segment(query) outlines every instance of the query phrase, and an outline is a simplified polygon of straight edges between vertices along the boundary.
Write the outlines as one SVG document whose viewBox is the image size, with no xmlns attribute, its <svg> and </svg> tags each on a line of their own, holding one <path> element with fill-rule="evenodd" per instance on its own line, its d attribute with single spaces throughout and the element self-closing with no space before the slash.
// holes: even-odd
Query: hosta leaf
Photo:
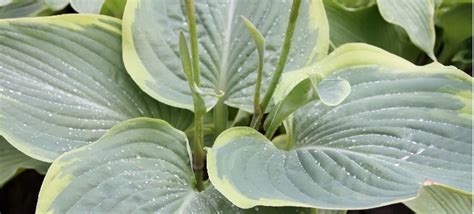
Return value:
<svg viewBox="0 0 474 214">
<path fill-rule="evenodd" d="M 376 4 L 376 0 L 333 0 L 334 2 L 342 7 L 347 10 L 352 11 L 358 10 L 362 9 L 367 8 Z"/>
<path fill-rule="evenodd" d="M 20 170 L 25 169 L 34 169 L 41 173 L 45 173 L 49 165 L 49 164 L 31 158 L 25 155 L 9 144 L 4 138 L 0 136 L 0 188 L 4 184 L 11 178 Z"/>
<path fill-rule="evenodd" d="M 249 112 L 253 111 L 253 98 L 258 60 L 255 44 L 239 16 L 245 16 L 253 23 L 266 39 L 266 53 L 262 91 L 266 91 L 266 87 L 279 55 L 287 25 L 291 1 L 261 1 L 239 0 L 222 1 L 212 0 L 199 0 L 195 2 L 201 66 L 201 85 L 204 91 L 219 94 L 220 90 L 224 92 L 223 98 L 227 105 L 244 109 Z M 125 65 L 135 82 L 147 93 L 153 97 L 167 104 L 192 110 L 192 97 L 181 67 L 178 55 L 178 35 L 179 31 L 187 32 L 187 25 L 183 1 L 167 0 L 150 1 L 146 0 L 128 0 L 124 15 L 124 40 L 123 44 Z M 287 66 L 287 70 L 298 69 L 310 64 L 326 55 L 328 47 L 328 28 L 324 9 L 320 0 L 305 0 L 302 4 Z M 208 109 L 212 108 L 218 99 L 214 96 L 207 96 L 205 100 Z"/>
<path fill-rule="evenodd" d="M 0 133 L 13 145 L 26 154 L 40 160 L 50 161 L 66 151 L 86 145 L 98 139 L 111 127 L 121 121 L 142 116 L 164 118 L 179 129 L 186 129 L 192 120 L 192 115 L 189 111 L 175 109 L 156 102 L 139 90 L 125 71 L 122 62 L 120 21 L 109 17 L 88 15 L 67 15 L 43 18 L 0 20 Z"/>
<path fill-rule="evenodd" d="M 44 0 L 13 0 L 8 3 L 10 4 L 0 5 L 0 19 L 5 18 L 14 18 L 23 17 L 36 16 L 41 14 L 42 13 L 47 13 L 48 7 L 45 3 Z M 4 3 L 5 3 L 9 1 L 5 1 Z"/>
<path fill-rule="evenodd" d="M 349 82 L 343 79 L 332 79 L 328 78 L 323 80 L 316 85 L 315 88 L 317 92 L 322 103 L 326 105 L 331 106 L 339 105 L 350 93 L 351 88 Z"/>
<path fill-rule="evenodd" d="M 99 13 L 101 9 L 103 4 L 104 4 L 105 0 L 70 0 L 71 5 L 74 9 L 80 13 L 88 13 L 97 14 Z"/>
<path fill-rule="evenodd" d="M 421 189 L 420 194 L 416 199 L 405 202 L 407 206 L 417 213 L 422 214 L 429 214 L 436 213 L 440 214 L 463 213 L 470 213 L 472 210 L 472 194 L 464 192 L 451 189 L 447 187 L 434 184 L 436 185 L 431 185 L 425 186 Z"/>
<path fill-rule="evenodd" d="M 212 149 L 208 150 L 208 168 L 210 179 L 216 188 L 237 206 L 246 208 L 258 205 L 281 206 L 300 206 L 330 209 L 361 209 L 409 200 L 416 197 L 418 190 L 426 179 L 471 193 L 472 106 L 471 88 L 473 79 L 456 68 L 435 64 L 419 67 L 377 48 L 360 44 L 342 46 L 320 63 L 310 69 L 328 78 L 341 78 L 350 82 L 351 92 L 342 104 L 332 107 L 324 105 L 318 101 L 310 103 L 293 114 L 292 147 L 287 151 L 279 150 L 266 138 L 255 130 L 241 127 L 227 130 L 218 137 Z"/>
<path fill-rule="evenodd" d="M 70 3 L 72 8 L 78 12 L 81 13 L 85 13 L 98 14 L 100 11 L 105 1 L 106 0 L 44 0 L 49 6 L 50 7 L 57 10 L 62 9 L 65 7 Z"/>
<path fill-rule="evenodd" d="M 345 214 L 348 212 L 345 210 L 331 210 L 317 209 L 315 212 L 315 214 Z"/>
<path fill-rule="evenodd" d="M 0 0 L 0 7 L 3 6 L 10 4 L 12 1 L 13 0 Z"/>
<path fill-rule="evenodd" d="M 427 54 L 432 59 L 436 62 L 436 57 L 434 54 L 435 37 L 434 16 L 434 6 L 432 0 L 377 0 L 378 7 L 380 12 L 386 21 L 402 27 L 407 33 L 413 43 Z"/>
<path fill-rule="evenodd" d="M 365 7 L 360 8 L 356 10 L 347 10 L 347 7 L 341 6 L 340 0 L 324 0 L 324 3 L 328 18 L 330 29 L 330 35 L 331 43 L 334 47 L 337 47 L 347 43 L 360 42 L 377 46 L 382 48 L 385 50 L 403 57 L 409 60 L 416 60 L 417 56 L 421 53 L 416 46 L 412 44 L 407 35 L 401 28 L 385 21 L 378 11 L 377 5 L 370 4 Z"/>
<path fill-rule="evenodd" d="M 44 180 L 40 194 L 37 209 L 38 214 L 47 212 L 62 213 L 68 212 L 75 213 L 91 212 L 96 213 L 219 213 L 255 212 L 256 210 L 241 210 L 230 203 L 212 186 L 207 187 L 204 191 L 198 192 L 193 188 L 194 182 L 194 177 L 191 165 L 190 152 L 186 137 L 183 133 L 175 129 L 165 122 L 160 120 L 145 118 L 138 118 L 121 123 L 113 128 L 97 142 L 87 146 L 64 154 L 54 161 Z M 272 208 L 260 208 L 270 210 Z M 292 211 L 287 209 L 282 211 Z"/>
<path fill-rule="evenodd" d="M 70 0 L 44 0 L 45 3 L 51 8 L 56 10 L 60 10 L 64 8 L 69 4 Z"/>
</svg>

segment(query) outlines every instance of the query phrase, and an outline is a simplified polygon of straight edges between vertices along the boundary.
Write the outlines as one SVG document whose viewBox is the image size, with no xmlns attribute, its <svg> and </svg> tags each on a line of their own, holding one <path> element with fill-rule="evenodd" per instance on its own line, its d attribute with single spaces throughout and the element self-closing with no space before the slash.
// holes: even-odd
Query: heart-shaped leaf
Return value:
<svg viewBox="0 0 474 214">
<path fill-rule="evenodd" d="M 19 170 L 26 169 L 34 169 L 41 173 L 45 173 L 49 165 L 49 164 L 31 158 L 22 153 L 8 143 L 4 138 L 0 136 L 0 188 L 4 184 L 16 174 Z"/>
<path fill-rule="evenodd" d="M 447 67 L 437 64 L 419 67 L 377 48 L 360 44 L 354 44 L 341 47 L 311 69 L 328 78 L 341 78 L 350 82 L 351 94 L 339 105 L 331 107 L 316 101 L 308 104 L 294 113 L 290 132 L 292 147 L 287 151 L 279 150 L 265 137 L 253 129 L 242 127 L 229 129 L 218 137 L 212 149 L 208 150 L 208 168 L 210 179 L 216 188 L 237 206 L 246 208 L 258 205 L 279 206 L 299 206 L 332 209 L 362 209 L 413 199 L 426 179 L 471 193 L 472 105 L 471 89 L 472 78 L 453 67 Z"/>
<path fill-rule="evenodd" d="M 64 154 L 54 161 L 45 178 L 39 197 L 37 212 L 42 213 L 53 211 L 59 213 L 69 212 L 74 213 L 90 212 L 95 213 L 220 213 L 253 213 L 260 209 L 273 213 L 279 210 L 268 208 L 263 208 L 247 210 L 242 210 L 234 206 L 211 185 L 201 192 L 197 192 L 193 187 L 195 182 L 191 164 L 190 151 L 185 134 L 161 120 L 146 118 L 137 118 L 119 124 L 113 128 L 99 140 L 95 143 Z M 294 213 L 295 209 L 281 209 L 282 213 L 290 211 Z"/>
<path fill-rule="evenodd" d="M 179 129 L 185 129 L 192 121 L 192 114 L 188 111 L 176 109 L 157 102 L 139 90 L 127 74 L 123 66 L 121 52 L 121 25 L 120 20 L 103 16 L 85 15 L 66 15 L 53 17 L 41 18 L 0 20 L 0 133 L 13 145 L 24 153 L 39 160 L 50 161 L 66 151 L 86 145 L 98 139 L 111 127 L 121 121 L 142 116 L 155 117 L 165 119 Z"/>
<path fill-rule="evenodd" d="M 277 61 L 283 41 L 291 5 L 291 1 L 261 1 L 239 0 L 222 1 L 214 0 L 198 0 L 195 4 L 201 66 L 201 85 L 204 90 L 214 93 L 225 92 L 222 98 L 227 105 L 244 109 L 249 112 L 253 112 L 253 99 L 256 77 L 256 70 L 258 62 L 256 47 L 251 36 L 239 17 L 246 16 L 261 32 L 266 39 L 265 59 L 262 91 L 265 91 L 268 83 Z M 193 110 L 192 97 L 181 67 L 178 55 L 178 35 L 179 31 L 187 32 L 187 25 L 183 1 L 167 0 L 128 0 L 123 18 L 124 22 L 124 60 L 128 71 L 137 84 L 147 93 L 153 97 L 169 105 Z M 310 64 L 326 55 L 329 43 L 327 21 L 321 0 L 305 0 L 302 4 L 293 40 L 288 62 L 286 66 L 287 70 L 298 69 Z M 217 98 L 212 95 L 205 98 L 208 111 L 217 102 Z"/>
<path fill-rule="evenodd" d="M 452 189 L 444 186 L 434 184 L 430 184 L 423 187 L 420 192 L 416 199 L 405 202 L 404 204 L 414 211 L 419 214 L 428 214 L 437 213 L 441 214 L 462 213 L 470 213 L 472 210 L 472 194 Z M 424 183 L 432 183 L 431 181 L 427 181 Z"/>
<path fill-rule="evenodd" d="M 377 0 L 378 7 L 381 14 L 385 20 L 401 27 L 407 32 L 411 41 L 428 55 L 432 60 L 436 61 L 436 57 L 434 54 L 435 38 L 434 15 L 434 6 L 432 0 Z"/>
</svg>

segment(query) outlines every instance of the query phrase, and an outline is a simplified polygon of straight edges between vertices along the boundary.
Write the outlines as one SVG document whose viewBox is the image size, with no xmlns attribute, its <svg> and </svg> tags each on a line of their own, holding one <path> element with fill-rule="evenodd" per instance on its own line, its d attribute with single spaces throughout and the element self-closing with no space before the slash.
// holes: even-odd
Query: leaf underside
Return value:
<svg viewBox="0 0 474 214">
<path fill-rule="evenodd" d="M 415 212 L 421 214 L 426 214 L 437 213 L 441 214 L 460 213 L 470 213 L 472 210 L 472 195 L 473 194 L 454 190 L 440 185 L 432 184 L 423 187 L 420 192 L 420 195 L 416 199 L 405 202 L 405 206 L 406 205 Z"/>
<path fill-rule="evenodd" d="M 49 164 L 31 158 L 22 153 L 8 143 L 4 138 L 0 136 L 0 187 L 6 183 L 10 179 L 17 174 L 20 170 L 25 169 L 34 169 L 39 172 L 44 174 L 48 168 Z"/>
</svg>

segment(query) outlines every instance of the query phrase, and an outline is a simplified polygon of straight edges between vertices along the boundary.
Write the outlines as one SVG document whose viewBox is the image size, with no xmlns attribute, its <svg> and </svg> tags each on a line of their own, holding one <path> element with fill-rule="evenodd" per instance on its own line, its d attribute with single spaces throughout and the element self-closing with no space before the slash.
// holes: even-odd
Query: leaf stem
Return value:
<svg viewBox="0 0 474 214">
<path fill-rule="evenodd" d="M 264 58 L 265 44 L 265 38 L 251 22 L 251 21 L 243 16 L 241 16 L 242 21 L 252 37 L 256 46 L 258 53 L 258 59 L 257 76 L 254 97 L 254 115 L 252 118 L 251 127 L 258 130 L 257 123 L 257 119 L 259 115 L 263 114 L 261 112 L 260 95 L 261 85 L 263 73 Z"/>
<path fill-rule="evenodd" d="M 222 97 L 220 97 L 215 107 L 214 108 L 214 115 L 215 135 L 216 139 L 217 137 L 217 136 L 225 130 L 227 129 L 228 117 L 228 111 L 227 107 L 224 103 L 224 101 Z"/>
<path fill-rule="evenodd" d="M 199 91 L 200 81 L 199 58 L 196 23 L 194 12 L 194 0 L 185 0 L 187 18 L 188 20 L 190 42 L 191 44 L 191 53 L 192 57 L 189 56 L 189 50 L 186 44 L 186 41 L 182 32 L 180 34 L 180 55 L 182 59 L 183 67 L 192 93 L 194 109 L 194 127 L 193 162 L 193 169 L 195 174 L 196 186 L 197 190 L 200 191 L 204 190 L 203 182 L 204 157 L 205 159 L 204 145 L 203 117 L 206 112 L 206 109 L 204 101 Z"/>
<path fill-rule="evenodd" d="M 260 122 L 274 92 L 278 83 L 279 83 L 281 77 L 286 63 L 291 46 L 293 36 L 299 12 L 299 9 L 301 4 L 301 0 L 293 0 L 292 6 L 289 18 L 287 29 L 285 36 L 284 43 L 280 55 L 277 66 L 270 82 L 267 90 L 261 104 L 261 111 L 254 125 L 257 127 L 259 127 Z"/>
<path fill-rule="evenodd" d="M 198 191 L 202 191 L 204 189 L 203 184 L 203 180 L 204 158 L 205 156 L 203 148 L 204 143 L 203 124 L 203 116 L 204 115 L 195 113 L 194 122 L 194 136 L 193 159 L 193 167 L 195 175 L 196 183 L 196 187 Z"/>
<path fill-rule="evenodd" d="M 194 13 L 194 0 L 185 0 L 187 17 L 188 23 L 189 34 L 191 47 L 191 54 L 193 67 L 194 77 L 194 81 L 199 87 L 200 85 L 200 68 L 199 63 L 200 65 L 199 57 L 197 33 L 196 25 L 196 21 Z"/>
<path fill-rule="evenodd" d="M 203 190 L 202 178 L 204 166 L 204 152 L 203 147 L 204 143 L 203 122 L 203 116 L 206 111 L 204 102 L 200 94 L 199 94 L 197 86 L 194 81 L 191 59 L 189 55 L 189 52 L 184 34 L 180 31 L 179 38 L 179 51 L 182 64 L 185 75 L 189 86 L 192 93 L 194 108 L 194 114 L 193 151 L 193 169 L 195 173 L 196 183 L 197 181 L 196 187 L 199 191 Z"/>
</svg>

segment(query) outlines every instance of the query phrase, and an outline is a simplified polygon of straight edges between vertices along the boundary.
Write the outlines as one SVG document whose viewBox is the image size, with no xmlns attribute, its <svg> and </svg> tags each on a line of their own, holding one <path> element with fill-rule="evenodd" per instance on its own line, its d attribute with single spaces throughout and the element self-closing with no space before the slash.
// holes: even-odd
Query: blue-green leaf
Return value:
<svg viewBox="0 0 474 214">
<path fill-rule="evenodd" d="M 206 93 L 220 94 L 220 90 L 225 93 L 222 98 L 227 105 L 240 108 L 250 112 L 253 112 L 253 100 L 258 60 L 256 46 L 240 17 L 245 16 L 255 25 L 266 39 L 264 70 L 262 91 L 265 91 L 278 58 L 286 30 L 291 2 L 282 0 L 272 1 L 232 0 L 228 1 L 210 0 L 196 0 L 195 7 L 199 39 L 201 86 Z M 124 15 L 124 39 L 123 46 L 125 63 L 127 70 L 138 85 L 147 93 L 156 99 L 167 104 L 178 107 L 193 110 L 192 97 L 181 67 L 178 55 L 178 31 L 188 32 L 183 1 L 167 0 L 128 0 Z M 325 56 L 329 46 L 327 21 L 321 0 L 305 0 L 302 4 L 289 58 L 286 70 L 295 70 L 309 65 Z M 216 96 L 206 96 L 205 100 L 208 111 L 216 104 L 217 100 Z"/>
<path fill-rule="evenodd" d="M 423 187 L 420 192 L 416 199 L 411 200 L 403 203 L 417 213 L 422 214 L 429 214 L 436 213 L 440 214 L 463 213 L 470 213 L 472 210 L 472 195 L 473 194 L 453 189 L 440 185 L 434 184 L 430 181 L 425 181 L 426 186 Z"/>
<path fill-rule="evenodd" d="M 291 120 L 289 145 L 286 150 L 277 149 L 271 141 L 254 129 L 243 127 L 232 128 L 220 134 L 207 156 L 210 180 L 219 191 L 237 206 L 247 208 L 259 205 L 272 206 L 298 206 L 328 209 L 362 209 L 410 200 L 418 196 L 418 191 L 427 180 L 471 194 L 472 180 L 472 96 L 471 92 L 472 78 L 454 67 L 446 67 L 436 63 L 424 66 L 417 66 L 375 47 L 361 44 L 353 44 L 340 47 L 324 60 L 302 72 L 308 74 L 318 74 L 327 78 L 347 80 L 351 86 L 351 94 L 338 106 L 328 106 L 319 101 L 312 102 L 295 112 Z"/>
<path fill-rule="evenodd" d="M 190 151 L 185 134 L 169 125 L 165 121 L 147 118 L 137 118 L 119 124 L 113 128 L 103 137 L 95 143 L 64 154 L 54 161 L 45 178 L 40 193 L 36 212 L 41 213 L 49 212 L 54 213 L 170 213 L 254 213 L 261 211 L 268 213 L 296 213 L 297 209 L 290 208 L 282 209 L 266 208 L 262 207 L 248 210 L 242 210 L 235 206 L 226 199 L 210 184 L 202 193 L 194 189 L 194 176 L 192 168 Z"/>
<path fill-rule="evenodd" d="M 377 0 L 379 10 L 385 20 L 401 27 L 405 30 L 413 43 L 427 54 L 432 60 L 436 61 L 436 57 L 434 54 L 435 37 L 434 16 L 434 6 L 432 0 Z"/>
<path fill-rule="evenodd" d="M 0 20 L 0 133 L 13 145 L 24 153 L 34 158 L 45 161 L 51 161 L 64 152 L 86 145 L 98 139 L 110 128 L 121 121 L 142 116 L 155 117 L 165 119 L 179 129 L 185 129 L 193 121 L 191 112 L 173 108 L 157 102 L 140 91 L 125 71 L 122 61 L 121 48 L 121 20 L 104 16 L 88 15 L 65 15 L 52 17 Z"/>
</svg>

